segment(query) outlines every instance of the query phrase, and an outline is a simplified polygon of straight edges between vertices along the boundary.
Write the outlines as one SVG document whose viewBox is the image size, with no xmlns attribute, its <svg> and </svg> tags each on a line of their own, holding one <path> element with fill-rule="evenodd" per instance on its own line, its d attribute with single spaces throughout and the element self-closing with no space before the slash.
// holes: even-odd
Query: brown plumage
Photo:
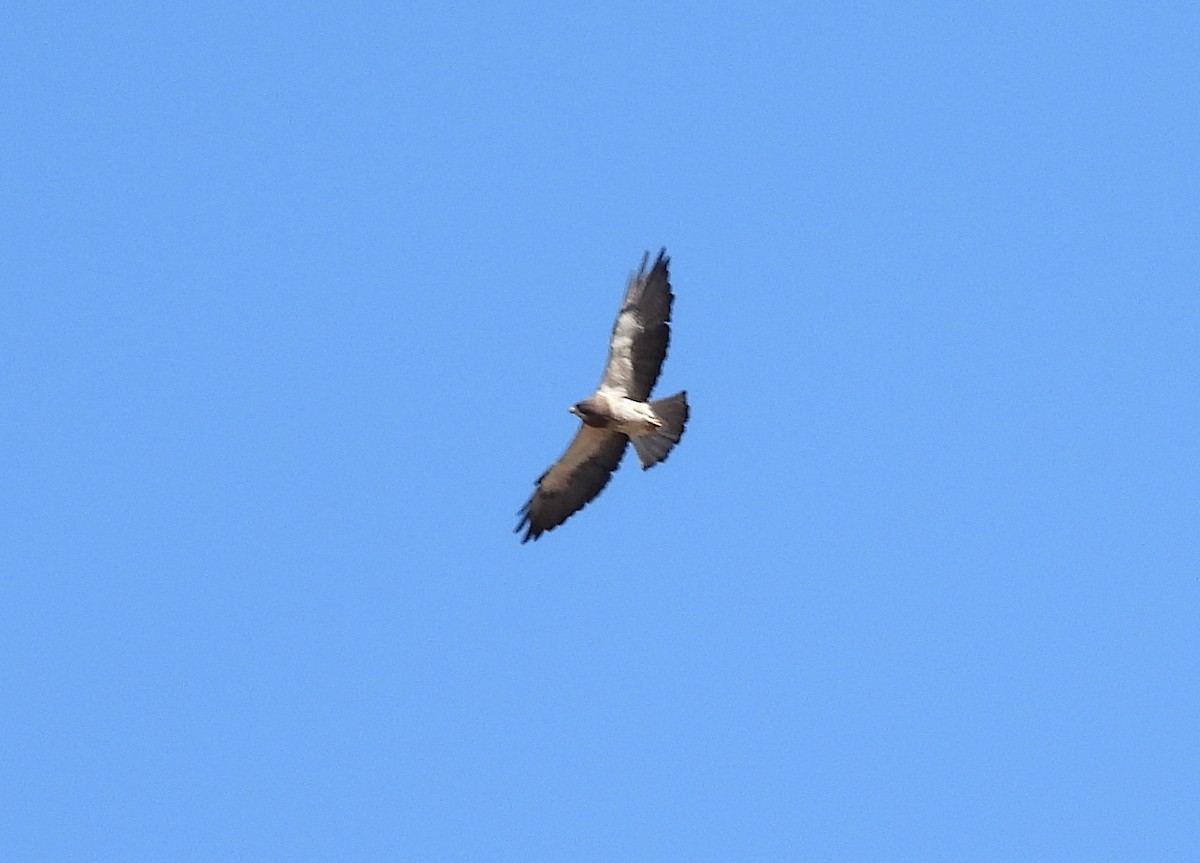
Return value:
<svg viewBox="0 0 1200 863">
<path fill-rule="evenodd" d="M 519 513 L 521 518 L 516 531 L 526 530 L 522 542 L 535 539 L 563 522 L 601 493 L 620 461 L 631 440 L 644 470 L 664 460 L 681 437 L 690 414 L 685 391 L 654 402 L 648 401 L 667 353 L 673 297 L 668 274 L 669 259 L 663 249 L 648 273 L 648 253 L 637 273 L 631 277 L 611 335 L 608 358 L 598 390 L 569 409 L 583 422 L 565 454 L 537 480 L 535 492 Z"/>
</svg>

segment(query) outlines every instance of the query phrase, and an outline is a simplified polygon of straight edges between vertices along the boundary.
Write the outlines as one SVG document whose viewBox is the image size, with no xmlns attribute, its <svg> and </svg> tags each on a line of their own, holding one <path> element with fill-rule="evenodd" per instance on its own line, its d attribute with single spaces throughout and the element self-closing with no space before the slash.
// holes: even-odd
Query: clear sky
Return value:
<svg viewBox="0 0 1200 863">
<path fill-rule="evenodd" d="M 58 3 L 41 0 L 0 11 L 0 476 L 0 859 L 14 861 L 475 860 L 1200 861 L 1200 5 L 1172 3 Z M 563 451 L 578 422 L 565 409 L 596 386 L 624 282 L 647 249 L 671 253 L 676 325 L 659 392 L 690 391 L 693 420 L 670 461 L 644 474 L 630 455 L 596 503 L 539 542 L 522 545 L 511 529 L 536 477 Z"/>
</svg>

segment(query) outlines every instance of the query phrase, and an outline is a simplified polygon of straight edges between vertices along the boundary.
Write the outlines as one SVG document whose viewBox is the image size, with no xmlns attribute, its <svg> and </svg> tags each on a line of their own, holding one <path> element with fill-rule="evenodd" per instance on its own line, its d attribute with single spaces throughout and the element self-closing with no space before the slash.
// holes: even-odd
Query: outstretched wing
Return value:
<svg viewBox="0 0 1200 863">
<path fill-rule="evenodd" d="M 559 525 L 594 499 L 606 485 L 624 454 L 628 440 L 626 435 L 586 425 L 582 425 L 564 455 L 539 478 L 535 492 L 519 513 L 521 519 L 516 528 L 516 533 L 527 527 L 522 543 L 532 539 L 536 540 L 544 533 Z"/>
<path fill-rule="evenodd" d="M 645 269 L 649 259 L 648 254 L 644 257 L 639 272 L 630 279 L 612 334 L 607 364 L 600 385 L 601 389 L 608 389 L 638 401 L 646 401 L 658 377 L 667 352 L 670 330 L 669 324 L 673 300 L 668 273 L 669 258 L 663 248 L 648 275 Z"/>
</svg>

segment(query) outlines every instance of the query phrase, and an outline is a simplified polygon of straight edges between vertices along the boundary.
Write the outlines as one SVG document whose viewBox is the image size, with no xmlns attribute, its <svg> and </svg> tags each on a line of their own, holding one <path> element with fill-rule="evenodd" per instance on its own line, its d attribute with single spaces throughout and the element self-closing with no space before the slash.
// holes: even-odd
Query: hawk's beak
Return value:
<svg viewBox="0 0 1200 863">
<path fill-rule="evenodd" d="M 574 405 L 568 408 L 568 412 L 578 417 L 581 416 L 580 412 Z"/>
</svg>

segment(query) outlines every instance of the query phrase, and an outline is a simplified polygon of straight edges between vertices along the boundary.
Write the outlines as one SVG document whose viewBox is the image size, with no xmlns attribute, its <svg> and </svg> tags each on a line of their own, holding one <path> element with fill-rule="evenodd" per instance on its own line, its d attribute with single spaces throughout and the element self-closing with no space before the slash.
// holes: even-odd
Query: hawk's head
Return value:
<svg viewBox="0 0 1200 863">
<path fill-rule="evenodd" d="M 604 428 L 608 424 L 610 417 L 604 412 L 590 399 L 586 399 L 568 408 L 569 412 L 578 417 L 586 424 L 598 428 Z"/>
</svg>

